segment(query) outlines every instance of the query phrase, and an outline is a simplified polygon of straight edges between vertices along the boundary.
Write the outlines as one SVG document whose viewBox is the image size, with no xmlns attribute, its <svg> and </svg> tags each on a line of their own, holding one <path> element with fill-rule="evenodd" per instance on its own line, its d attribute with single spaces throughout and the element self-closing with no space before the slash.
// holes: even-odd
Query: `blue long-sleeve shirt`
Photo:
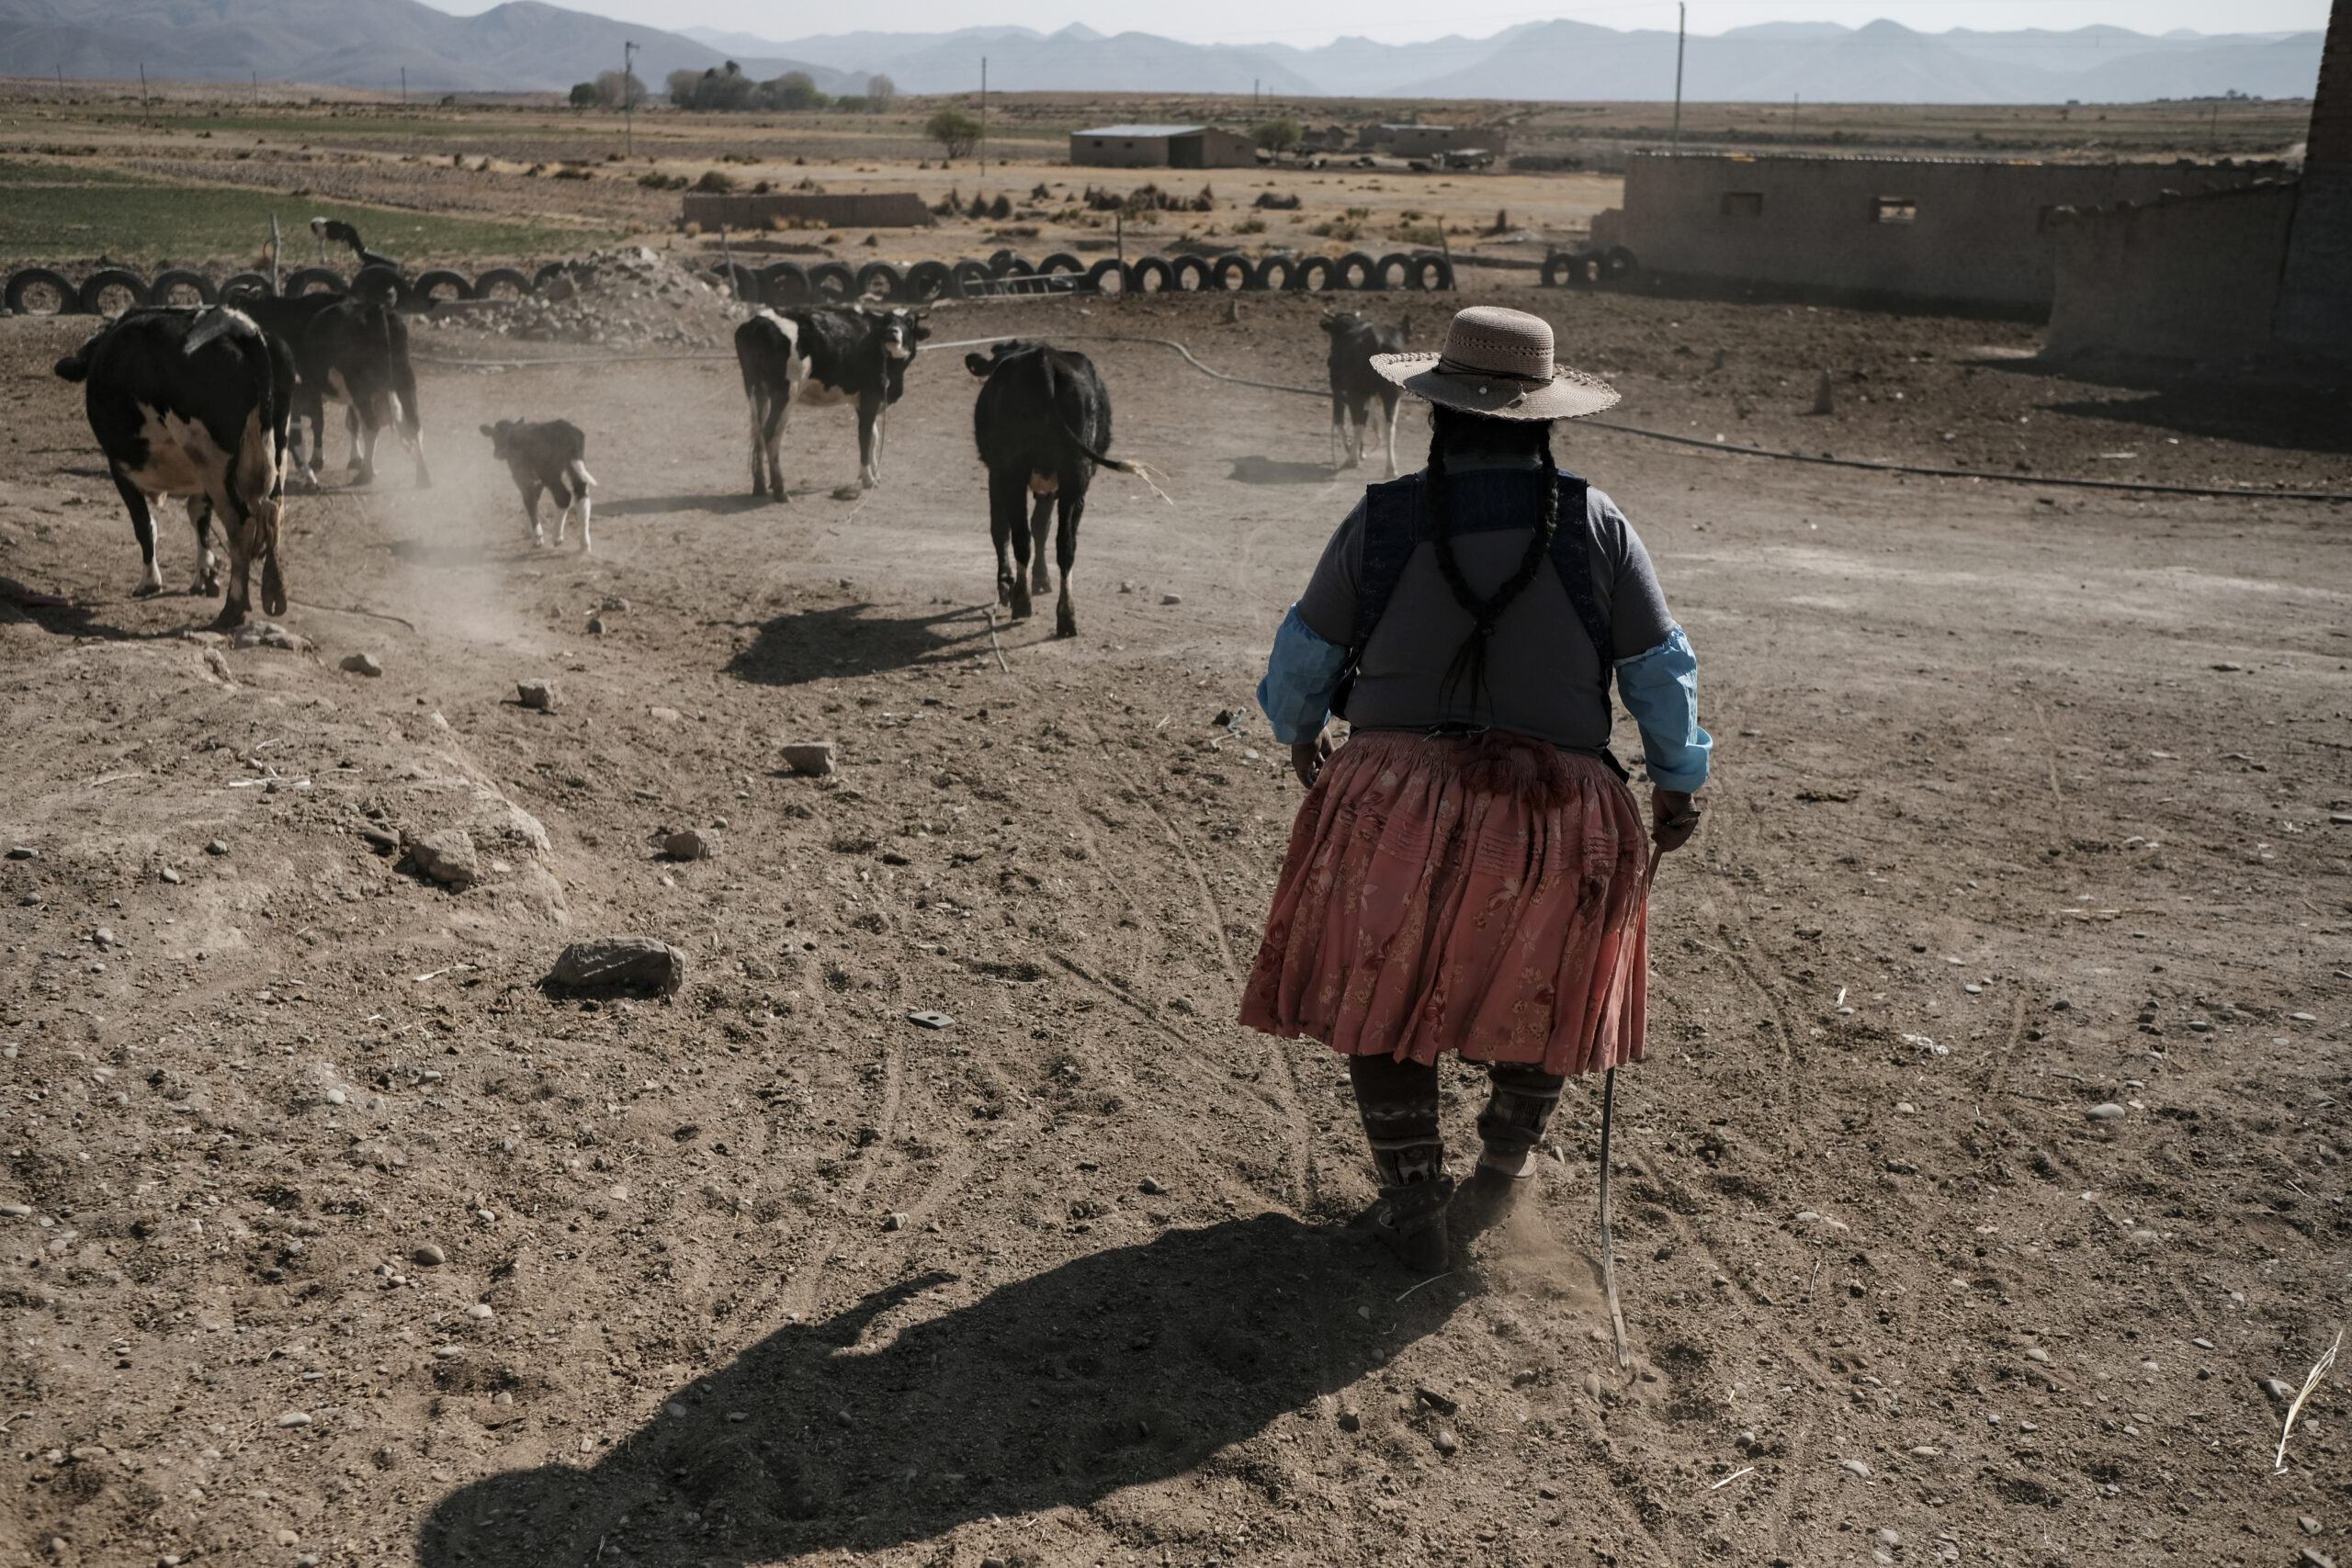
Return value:
<svg viewBox="0 0 2352 1568">
<path fill-rule="evenodd" d="M 1663 789 L 1690 794 L 1703 785 L 1710 769 L 1712 739 L 1697 719 L 1696 658 L 1680 626 L 1673 624 L 1665 640 L 1638 655 L 1613 660 L 1618 689 L 1643 738 L 1645 763 L 1652 784 Z M 1327 724 L 1346 658 L 1346 649 L 1317 634 L 1293 605 L 1279 627 L 1267 671 L 1258 688 L 1258 701 L 1279 743 L 1295 744 L 1314 739 Z"/>
</svg>

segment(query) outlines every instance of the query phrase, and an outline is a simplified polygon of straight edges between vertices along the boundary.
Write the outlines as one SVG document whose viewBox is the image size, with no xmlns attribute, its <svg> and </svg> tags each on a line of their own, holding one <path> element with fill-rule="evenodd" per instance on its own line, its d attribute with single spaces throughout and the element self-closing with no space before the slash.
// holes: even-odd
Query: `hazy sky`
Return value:
<svg viewBox="0 0 2352 1568">
<path fill-rule="evenodd" d="M 1279 42 L 1311 48 L 1343 33 L 1400 43 L 1452 32 L 1482 37 L 1520 22 L 1563 17 L 1623 29 L 1675 27 L 1673 0 L 1577 0 L 1548 6 L 1510 4 L 1510 0 L 1467 0 L 1461 10 L 1429 6 L 1424 0 L 1363 0 L 1291 12 L 1254 0 L 1193 0 L 1174 8 L 1154 0 L 865 0 L 852 9 L 762 0 L 556 0 L 573 8 L 669 28 L 703 26 L 781 39 L 843 30 L 944 31 L 984 22 L 1055 30 L 1077 19 L 1105 34 L 1135 29 L 1200 42 Z M 1704 34 L 1770 20 L 1827 20 L 1856 27 L 1883 17 L 1919 30 L 2064 28 L 2104 23 L 2152 34 L 2182 28 L 2203 32 L 2272 32 L 2325 28 L 2328 0 L 1697 0 L 1690 6 L 1690 30 Z M 467 15 L 489 9 L 497 0 L 428 0 L 442 10 Z"/>
</svg>

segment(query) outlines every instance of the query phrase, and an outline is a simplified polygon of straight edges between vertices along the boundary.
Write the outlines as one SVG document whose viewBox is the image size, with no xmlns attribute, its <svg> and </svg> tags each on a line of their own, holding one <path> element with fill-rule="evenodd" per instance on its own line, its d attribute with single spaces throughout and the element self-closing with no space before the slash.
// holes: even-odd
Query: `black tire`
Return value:
<svg viewBox="0 0 2352 1568">
<path fill-rule="evenodd" d="M 1585 281 L 1585 263 L 1582 255 L 1555 251 L 1546 255 L 1540 276 L 1542 285 L 1546 288 L 1567 287 L 1571 288 L 1581 287 Z"/>
<path fill-rule="evenodd" d="M 1165 258 L 1155 255 L 1147 255 L 1131 264 L 1127 270 L 1127 283 L 1130 289 L 1138 293 L 1172 290 L 1175 286 L 1175 274 L 1170 265 Z"/>
<path fill-rule="evenodd" d="M 1173 259 L 1170 265 L 1172 287 L 1179 290 L 1200 291 L 1210 287 L 1211 268 L 1207 259 L 1194 254 L 1185 254 Z"/>
<path fill-rule="evenodd" d="M 1356 252 L 1344 254 L 1335 263 L 1334 287 L 1340 289 L 1365 291 L 1376 290 L 1382 287 L 1378 265 L 1368 254 Z"/>
<path fill-rule="evenodd" d="M 75 313 L 79 309 L 79 290 L 62 275 L 50 268 L 34 267 L 22 270 L 9 276 L 5 292 L 5 304 L 12 313 L 22 315 L 61 315 Z"/>
<path fill-rule="evenodd" d="M 105 316 L 118 315 L 145 304 L 149 299 L 145 279 L 126 269 L 107 267 L 94 272 L 81 285 L 76 297 L 80 313 Z"/>
<path fill-rule="evenodd" d="M 332 269 L 321 266 L 299 268 L 284 277 L 282 285 L 283 297 L 291 299 L 320 290 L 341 294 L 346 292 L 344 277 Z"/>
<path fill-rule="evenodd" d="M 762 269 L 759 275 L 761 288 L 760 298 L 768 307 L 781 308 L 803 305 L 810 300 L 812 292 L 807 270 L 798 264 L 787 261 L 775 263 Z"/>
<path fill-rule="evenodd" d="M 833 304 L 842 303 L 856 297 L 856 276 L 846 264 L 837 261 L 824 261 L 808 270 L 812 302 Z"/>
<path fill-rule="evenodd" d="M 355 298 L 388 304 L 397 310 L 410 308 L 413 296 L 409 281 L 401 276 L 396 268 L 379 265 L 371 265 L 361 269 L 351 281 L 350 293 Z"/>
<path fill-rule="evenodd" d="M 543 291 L 555 278 L 563 275 L 569 270 L 569 264 L 564 262 L 553 262 L 542 265 L 533 274 L 532 286 L 534 292 Z"/>
<path fill-rule="evenodd" d="M 1379 258 L 1375 265 L 1377 282 L 1374 287 L 1381 291 L 1407 289 L 1412 288 L 1415 273 L 1415 257 L 1403 253 L 1392 253 Z"/>
<path fill-rule="evenodd" d="M 998 278 L 1027 276 L 1035 276 L 1038 269 L 1024 257 L 1009 249 L 1002 249 L 991 254 L 987 265 L 990 276 Z"/>
<path fill-rule="evenodd" d="M 1316 254 L 1301 258 L 1296 265 L 1292 287 L 1301 291 L 1328 292 L 1340 286 L 1336 264 L 1330 257 Z"/>
<path fill-rule="evenodd" d="M 1078 255 L 1066 252 L 1049 254 L 1037 265 L 1038 276 L 1052 276 L 1057 273 L 1066 273 L 1083 276 L 1088 269 L 1086 265 Z"/>
<path fill-rule="evenodd" d="M 1237 253 L 1227 253 L 1217 257 L 1210 265 L 1205 287 L 1215 291 L 1233 291 L 1250 289 L 1254 285 L 1254 271 L 1248 258 Z"/>
<path fill-rule="evenodd" d="M 471 285 L 464 274 L 449 268 L 434 268 L 422 273 L 411 286 L 411 299 L 421 309 L 429 309 L 439 300 L 461 301 L 469 297 Z"/>
<path fill-rule="evenodd" d="M 903 286 L 905 299 L 913 303 L 925 304 L 955 296 L 956 287 L 952 269 L 944 263 L 935 260 L 924 260 L 908 268 Z"/>
<path fill-rule="evenodd" d="M 900 268 L 889 261 L 876 260 L 865 264 L 858 269 L 854 280 L 857 299 L 877 295 L 886 301 L 900 303 L 906 297 L 906 278 Z"/>
<path fill-rule="evenodd" d="M 274 298 L 268 276 L 255 272 L 246 272 L 233 275 L 222 282 L 218 292 L 220 300 L 231 303 L 244 298 Z M 464 280 L 459 277 L 461 288 Z"/>
<path fill-rule="evenodd" d="M 1638 271 L 1638 264 L 1634 253 L 1623 245 L 1611 247 L 1600 254 L 1599 276 L 1605 281 L 1614 283 L 1628 280 Z"/>
<path fill-rule="evenodd" d="M 175 297 L 184 290 L 192 295 L 194 305 L 209 306 L 218 302 L 220 297 L 213 286 L 202 274 L 187 269 L 168 269 L 157 275 L 148 287 L 148 299 L 153 305 L 169 306 L 184 303 Z"/>
<path fill-rule="evenodd" d="M 1298 265 L 1296 257 L 1277 254 L 1265 256 L 1257 263 L 1252 274 L 1252 287 L 1259 290 L 1286 290 L 1298 287 Z"/>
<path fill-rule="evenodd" d="M 737 301 L 755 305 L 762 299 L 762 284 L 758 274 L 745 264 L 736 263 L 730 265 L 723 264 L 719 269 L 720 285 L 723 288 L 731 283 L 730 294 Z"/>
<path fill-rule="evenodd" d="M 978 298 L 989 292 L 988 286 L 992 280 L 987 264 L 974 258 L 964 257 L 952 264 L 951 275 L 955 287 L 954 292 L 956 298 Z"/>
<path fill-rule="evenodd" d="M 1410 287 L 1422 291 L 1452 291 L 1456 288 L 1453 268 L 1449 257 L 1440 254 L 1424 254 L 1414 259 L 1410 276 Z"/>
<path fill-rule="evenodd" d="M 530 279 L 518 270 L 511 268 L 492 268 L 479 275 L 472 283 L 469 297 L 478 300 L 494 299 L 510 294 L 518 299 L 528 295 L 533 290 Z"/>
<path fill-rule="evenodd" d="M 1114 284 L 1116 292 L 1125 292 L 1127 285 L 1126 275 L 1121 263 L 1114 258 L 1106 257 L 1099 260 L 1087 270 L 1085 280 L 1086 288 L 1095 292 L 1113 292 Z"/>
</svg>

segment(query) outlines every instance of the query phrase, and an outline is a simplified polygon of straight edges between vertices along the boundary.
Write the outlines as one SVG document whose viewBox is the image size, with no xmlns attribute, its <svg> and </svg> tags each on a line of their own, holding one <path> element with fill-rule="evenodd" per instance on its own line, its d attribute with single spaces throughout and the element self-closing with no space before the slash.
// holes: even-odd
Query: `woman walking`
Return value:
<svg viewBox="0 0 2352 1568">
<path fill-rule="evenodd" d="M 1634 530 L 1608 497 L 1555 464 L 1551 423 L 1606 410 L 1618 395 L 1597 379 L 1555 364 L 1549 323 L 1521 311 L 1477 306 L 1454 316 L 1442 353 L 1379 355 L 1379 373 L 1432 405 L 1427 468 L 1369 490 L 1331 538 L 1305 592 L 1283 622 L 1258 699 L 1308 787 L 1240 1011 L 1245 1024 L 1283 1037 L 1312 1036 L 1345 1055 L 1383 1192 L 1376 1224 L 1402 1262 L 1431 1273 L 1448 1268 L 1447 1211 L 1454 1191 L 1440 1134 L 1439 1057 L 1486 1064 L 1490 1081 L 1472 1192 L 1492 1213 L 1514 1193 L 1568 1077 L 1641 1059 L 1645 1019 L 1645 875 L 1651 854 L 1680 847 L 1700 820 L 1691 796 L 1707 777 L 1711 739 L 1696 720 L 1695 660 Z M 1652 793 L 1648 832 L 1609 744 L 1611 677 L 1641 733 Z M 1337 750 L 1323 732 L 1336 711 L 1352 728 Z"/>
</svg>

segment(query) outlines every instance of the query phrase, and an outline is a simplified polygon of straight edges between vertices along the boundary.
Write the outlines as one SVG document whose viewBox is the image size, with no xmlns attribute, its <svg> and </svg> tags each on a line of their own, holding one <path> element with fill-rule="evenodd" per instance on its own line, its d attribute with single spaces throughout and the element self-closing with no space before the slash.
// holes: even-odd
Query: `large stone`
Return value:
<svg viewBox="0 0 2352 1568">
<path fill-rule="evenodd" d="M 695 861 L 712 857 L 717 852 L 716 840 L 703 833 L 691 829 L 667 834 L 662 840 L 663 852 L 668 858 L 678 861 Z"/>
<path fill-rule="evenodd" d="M 409 857 L 420 874 L 434 881 L 459 890 L 474 886 L 481 878 L 480 863 L 470 836 L 462 829 L 451 829 L 405 838 Z"/>
<path fill-rule="evenodd" d="M 518 682 L 518 698 L 521 705 L 527 709 L 544 712 L 554 712 L 558 705 L 557 689 L 555 681 L 545 679 Z"/>
<path fill-rule="evenodd" d="M 797 773 L 814 776 L 829 775 L 835 772 L 836 750 L 832 741 L 788 743 L 782 747 L 782 756 L 786 765 Z"/>
<path fill-rule="evenodd" d="M 374 656 L 363 651 L 348 655 L 341 661 L 340 668 L 345 671 L 367 677 L 381 677 L 383 671 L 380 663 Z"/>
<path fill-rule="evenodd" d="M 662 995 L 673 994 L 683 983 L 687 970 L 683 953 L 666 944 L 650 938 L 624 937 L 578 942 L 565 948 L 547 979 L 549 986 L 569 989 L 614 987 L 643 987 Z"/>
</svg>

